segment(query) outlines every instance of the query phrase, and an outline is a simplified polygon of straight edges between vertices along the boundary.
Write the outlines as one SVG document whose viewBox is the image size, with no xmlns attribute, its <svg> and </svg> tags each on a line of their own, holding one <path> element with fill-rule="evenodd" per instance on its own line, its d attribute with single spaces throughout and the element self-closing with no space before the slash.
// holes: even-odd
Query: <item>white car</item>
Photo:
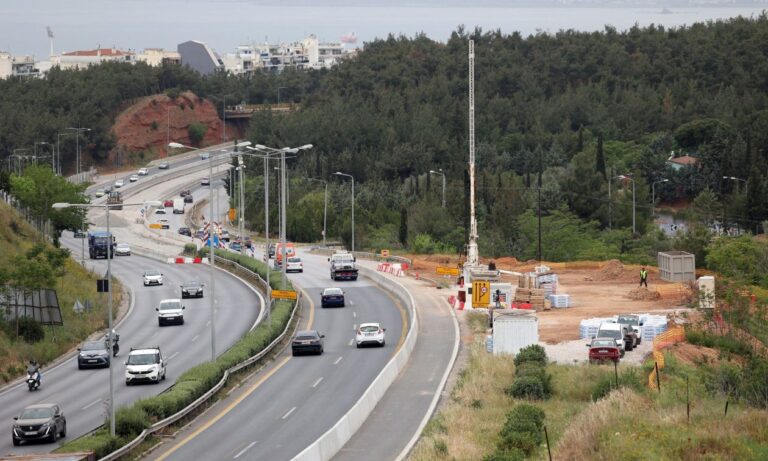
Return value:
<svg viewBox="0 0 768 461">
<path fill-rule="evenodd" d="M 376 323 L 362 323 L 357 331 L 355 340 L 357 348 L 370 344 L 377 345 L 381 347 L 385 346 L 385 333 L 386 329 L 381 328 L 380 324 Z"/>
<path fill-rule="evenodd" d="M 183 326 L 184 322 L 183 311 L 185 308 L 180 299 L 166 299 L 161 301 L 159 307 L 155 309 L 158 313 L 158 321 L 159 327 L 169 323 L 182 324 Z"/>
<path fill-rule="evenodd" d="M 201 180 L 201 185 L 210 185 L 210 178 L 208 177 L 203 177 Z"/>
<path fill-rule="evenodd" d="M 303 272 L 303 263 L 300 257 L 288 257 L 287 259 L 286 272 L 291 272 L 295 271 L 300 273 Z"/>
<path fill-rule="evenodd" d="M 139 177 L 137 174 L 134 174 L 130 176 L 129 179 L 130 182 L 134 182 L 138 181 Z"/>
<path fill-rule="evenodd" d="M 127 256 L 131 255 L 131 249 L 129 244 L 127 243 L 120 243 L 116 245 L 115 250 L 115 255 L 118 256 Z"/>
<path fill-rule="evenodd" d="M 163 274 L 156 270 L 146 270 L 143 275 L 143 280 L 144 286 L 155 285 L 163 285 Z"/>
<path fill-rule="evenodd" d="M 103 197 L 105 194 L 106 196 L 106 191 L 103 189 L 97 189 L 94 194 L 95 197 L 98 198 Z"/>
<path fill-rule="evenodd" d="M 148 175 L 149 172 L 147 168 L 142 168 L 138 170 L 138 175 L 140 176 L 144 176 Z"/>
<path fill-rule="evenodd" d="M 210 154 L 207 152 L 205 152 L 200 155 L 201 160 L 208 160 L 210 158 Z"/>
<path fill-rule="evenodd" d="M 126 367 L 125 377 L 127 386 L 136 382 L 146 381 L 156 383 L 166 378 L 166 361 L 161 352 L 158 346 L 154 348 L 138 349 L 132 349 L 129 354 L 125 363 Z"/>
<path fill-rule="evenodd" d="M 116 181 L 114 185 L 116 189 L 124 186 L 124 180 L 120 179 Z"/>
</svg>

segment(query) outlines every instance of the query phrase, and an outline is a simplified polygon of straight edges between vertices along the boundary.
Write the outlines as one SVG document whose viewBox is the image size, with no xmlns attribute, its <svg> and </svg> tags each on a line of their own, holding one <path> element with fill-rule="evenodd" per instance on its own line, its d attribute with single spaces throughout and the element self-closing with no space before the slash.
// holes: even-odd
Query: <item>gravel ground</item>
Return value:
<svg viewBox="0 0 768 461">
<path fill-rule="evenodd" d="M 545 348 L 549 361 L 561 364 L 584 364 L 588 363 L 588 349 L 585 345 L 590 341 L 586 339 L 567 341 L 552 345 L 553 344 L 539 343 Z M 631 351 L 626 352 L 620 363 L 636 365 L 640 365 L 644 360 L 652 351 L 652 341 L 643 341 L 639 346 Z"/>
</svg>

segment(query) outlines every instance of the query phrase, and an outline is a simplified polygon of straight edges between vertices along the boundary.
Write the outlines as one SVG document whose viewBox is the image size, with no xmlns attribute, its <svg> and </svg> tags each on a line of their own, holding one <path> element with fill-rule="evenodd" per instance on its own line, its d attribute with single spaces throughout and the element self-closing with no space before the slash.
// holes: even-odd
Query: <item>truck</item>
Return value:
<svg viewBox="0 0 768 461">
<path fill-rule="evenodd" d="M 121 210 L 123 209 L 122 205 L 123 201 L 121 192 L 117 191 L 110 191 L 107 198 L 107 203 L 110 207 L 111 210 Z"/>
<path fill-rule="evenodd" d="M 358 274 L 358 270 L 355 265 L 356 259 L 352 254 L 345 252 L 336 252 L 328 259 L 330 263 L 330 276 L 332 280 L 357 280 Z"/>
<path fill-rule="evenodd" d="M 637 339 L 636 344 L 638 345 L 642 343 L 643 327 L 644 324 L 639 315 L 631 314 L 623 314 L 618 316 L 617 323 L 625 324 L 631 327 L 637 335 Z"/>
<path fill-rule="evenodd" d="M 623 357 L 625 352 L 633 350 L 637 343 L 637 336 L 633 329 L 630 326 L 623 324 L 611 322 L 605 322 L 600 325 L 596 338 L 611 338 L 615 340 L 620 352 L 620 356 Z"/>
<path fill-rule="evenodd" d="M 283 251 L 282 244 L 278 243 L 276 247 L 275 259 L 277 267 L 282 267 L 283 259 Z M 286 242 L 285 247 L 285 254 L 286 258 L 292 257 L 296 256 L 296 252 L 294 246 L 292 242 Z"/>
<path fill-rule="evenodd" d="M 173 199 L 173 214 L 184 214 L 185 209 L 185 205 L 183 197 L 179 199 Z"/>
<path fill-rule="evenodd" d="M 88 246 L 90 259 L 97 259 L 101 257 L 105 258 L 110 257 L 114 257 L 114 253 L 116 244 L 114 236 L 110 233 L 105 231 L 88 232 Z"/>
</svg>

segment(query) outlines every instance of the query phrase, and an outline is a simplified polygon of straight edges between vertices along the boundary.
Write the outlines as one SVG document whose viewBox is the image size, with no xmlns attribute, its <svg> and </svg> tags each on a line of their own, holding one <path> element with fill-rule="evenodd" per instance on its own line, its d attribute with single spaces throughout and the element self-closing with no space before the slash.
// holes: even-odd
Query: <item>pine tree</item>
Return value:
<svg viewBox="0 0 768 461">
<path fill-rule="evenodd" d="M 597 139 L 596 158 L 596 171 L 601 174 L 605 180 L 607 180 L 607 176 L 603 144 L 603 137 L 602 133 L 598 133 Z"/>
<path fill-rule="evenodd" d="M 583 151 L 584 147 L 584 132 L 583 134 L 584 128 L 582 124 L 579 128 L 578 133 L 577 140 L 576 153 L 581 152 Z"/>
<path fill-rule="evenodd" d="M 408 222 L 407 224 L 408 219 L 407 210 L 404 206 L 401 209 L 400 217 L 399 238 L 400 243 L 404 246 L 408 245 L 407 244 L 408 238 Z"/>
</svg>

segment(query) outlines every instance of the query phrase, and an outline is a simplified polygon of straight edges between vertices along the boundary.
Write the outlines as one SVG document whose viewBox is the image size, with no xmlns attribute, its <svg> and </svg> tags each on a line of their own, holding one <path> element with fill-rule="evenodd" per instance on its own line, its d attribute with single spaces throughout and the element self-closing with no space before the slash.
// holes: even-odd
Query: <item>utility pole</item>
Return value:
<svg viewBox="0 0 768 461">
<path fill-rule="evenodd" d="M 542 156 L 541 149 L 539 149 L 538 166 L 538 185 L 537 189 L 538 197 L 537 213 L 538 217 L 538 234 L 537 255 L 537 259 L 541 264 L 542 258 L 542 251 L 541 242 L 542 238 L 541 219 L 541 199 L 542 177 Z"/>
</svg>

